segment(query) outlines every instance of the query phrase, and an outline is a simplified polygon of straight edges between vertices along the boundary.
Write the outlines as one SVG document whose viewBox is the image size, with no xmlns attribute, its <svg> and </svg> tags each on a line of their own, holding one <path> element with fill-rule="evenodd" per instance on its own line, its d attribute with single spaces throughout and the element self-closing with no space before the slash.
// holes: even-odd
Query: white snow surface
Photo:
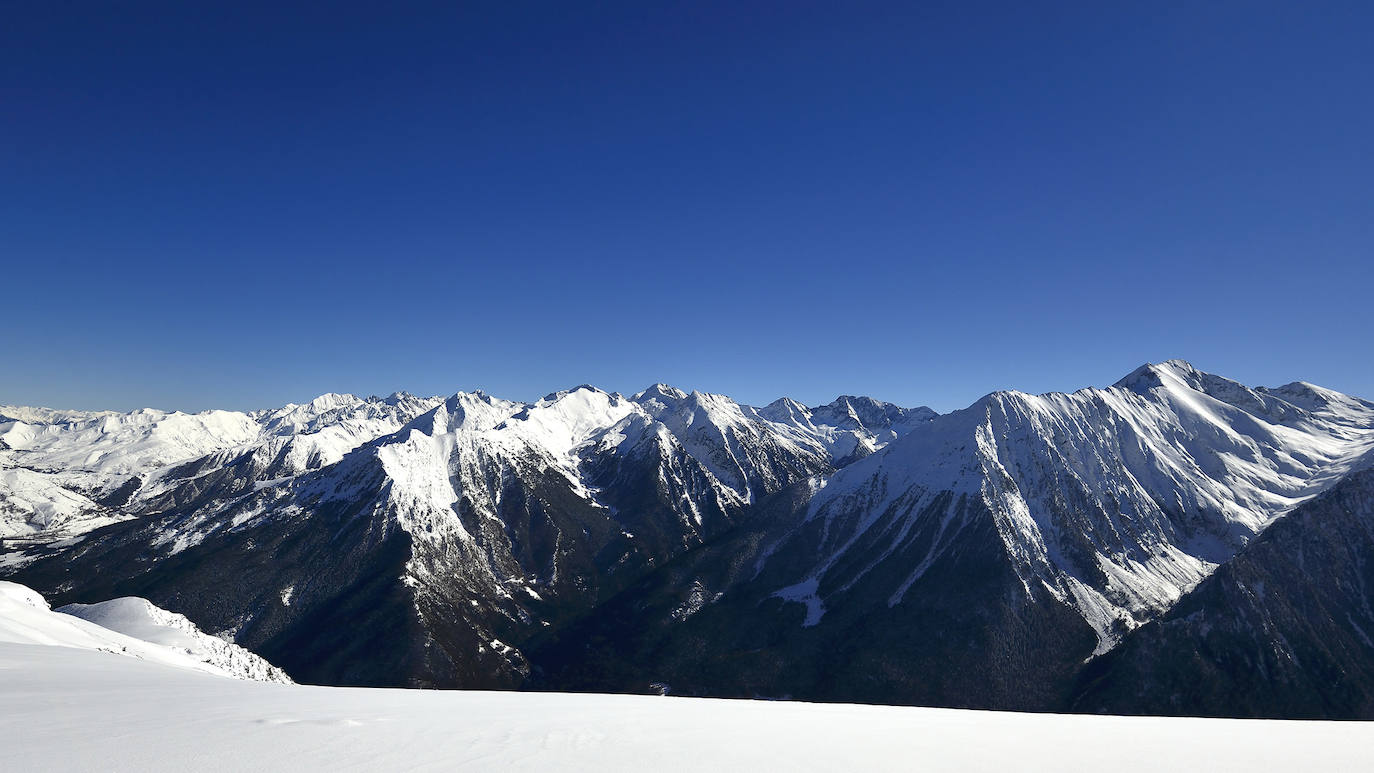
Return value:
<svg viewBox="0 0 1374 773">
<path fill-rule="evenodd" d="M 57 476 L 23 468 L 0 468 L 0 537 L 19 537 L 41 532 L 53 535 L 78 534 L 125 519 L 129 516 L 97 504 L 85 495 L 61 485 Z"/>
<path fill-rule="evenodd" d="M 0 580 L 0 644 L 71 648 L 109 655 L 125 656 L 173 668 L 221 677 L 288 684 L 292 681 L 281 671 L 245 649 L 202 633 L 184 616 L 166 611 L 141 598 L 128 597 L 91 605 L 70 605 L 53 612 L 42 595 L 23 585 Z"/>
<path fill-rule="evenodd" d="M 113 631 L 186 654 L 232 677 L 260 681 L 291 683 L 286 674 L 256 654 L 223 639 L 203 633 L 185 616 L 165 610 L 140 597 L 123 597 L 93 604 L 71 604 L 58 608 L 56 612 L 82 619 Z M 288 602 L 291 594 L 289 590 L 283 592 L 283 604 Z"/>
<path fill-rule="evenodd" d="M 88 649 L 0 641 L 0 753 L 5 771 L 296 771 L 455 770 L 690 771 L 757 770 L 1142 771 L 1206 768 L 1210 771 L 1248 773 L 1258 770 L 1350 771 L 1374 769 L 1367 752 L 1374 743 L 1374 723 L 1077 716 L 898 707 L 585 694 L 511 693 L 314 687 L 229 680 L 145 660 L 116 657 Z"/>
<path fill-rule="evenodd" d="M 114 474 L 135 472 L 202 456 L 209 452 L 246 443 L 259 435 L 261 428 L 252 416 L 244 413 L 218 410 L 192 414 L 144 409 L 125 414 L 106 412 L 78 413 L 0 406 L 0 438 L 12 449 L 19 451 L 49 467 L 86 470 Z M 32 423 L 43 418 L 49 419 L 47 423 Z"/>
</svg>

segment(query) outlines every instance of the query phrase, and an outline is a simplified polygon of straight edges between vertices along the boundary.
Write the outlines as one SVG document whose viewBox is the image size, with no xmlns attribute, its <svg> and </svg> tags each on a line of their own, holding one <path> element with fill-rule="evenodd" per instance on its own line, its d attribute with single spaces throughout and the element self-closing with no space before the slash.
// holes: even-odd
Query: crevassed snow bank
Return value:
<svg viewBox="0 0 1374 773">
<path fill-rule="evenodd" d="M 1040 715 L 954 710 L 656 697 L 307 687 L 229 680 L 86 650 L 0 643 L 0 732 L 5 770 L 215 771 L 544 770 L 893 770 L 1147 771 L 1204 767 L 1210 771 L 1370 769 L 1367 751 L 1374 743 L 1374 723 L 1304 722 Z"/>
<path fill-rule="evenodd" d="M 52 646 L 118 654 L 176 668 L 192 670 L 223 677 L 283 683 L 291 682 L 285 673 L 245 649 L 202 633 L 184 616 L 163 610 L 144 599 L 129 597 L 92 605 L 70 605 L 54 612 L 39 593 L 23 585 L 0 580 L 0 643 Z"/>
</svg>

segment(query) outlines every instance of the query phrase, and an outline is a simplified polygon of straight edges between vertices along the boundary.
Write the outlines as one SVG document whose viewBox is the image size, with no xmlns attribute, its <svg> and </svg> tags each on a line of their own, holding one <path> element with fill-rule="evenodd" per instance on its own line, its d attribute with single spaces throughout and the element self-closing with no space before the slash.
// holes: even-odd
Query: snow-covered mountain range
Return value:
<svg viewBox="0 0 1374 773">
<path fill-rule="evenodd" d="M 504 639 L 523 639 L 612 596 L 639 575 L 730 527 L 755 502 L 791 484 L 833 472 L 837 464 L 866 455 L 935 413 L 847 397 L 812 411 L 785 399 L 760 410 L 717 396 L 657 385 L 629 398 L 584 385 L 526 405 L 473 392 L 442 398 L 324 396 L 307 405 L 253 414 L 84 414 L 27 409 L 0 409 L 0 457 L 10 478 L 3 493 L 9 549 L 0 564 L 64 573 L 58 589 L 73 592 L 94 580 L 115 595 L 148 594 L 251 646 L 273 649 L 333 612 L 341 592 L 352 589 L 352 602 L 378 593 L 365 615 L 398 616 L 421 631 L 425 647 L 398 636 L 387 661 L 360 639 L 324 659 L 302 650 L 319 680 L 516 684 L 529 673 L 523 654 Z M 71 561 L 98 570 L 103 580 L 67 573 Z M 194 575 L 179 568 L 183 561 L 198 566 Z M 263 565 L 246 579 L 244 565 Z"/>
<path fill-rule="evenodd" d="M 886 601 L 894 607 L 976 518 L 990 516 L 1025 593 L 1046 594 L 1079 610 L 1098 635 L 1100 652 L 1115 644 L 1120 633 L 1158 615 L 1276 518 L 1344 476 L 1374 448 L 1374 404 L 1303 384 L 1259 391 L 1173 361 L 1142 367 L 1109 388 L 1037 396 L 1014 392 L 993 393 L 968 408 L 934 420 L 886 452 L 831 476 L 811 501 L 805 520 L 821 530 L 816 568 L 778 594 L 808 605 L 807 626 L 820 620 L 829 593 L 842 593 L 895 553 L 923 539 L 924 552 Z"/>
<path fill-rule="evenodd" d="M 761 409 L 742 406 L 724 396 L 685 392 L 660 384 L 628 399 L 584 385 L 528 405 L 497 399 L 479 392 L 424 398 L 399 393 L 386 398 L 325 394 L 306 404 L 250 413 L 215 410 L 192 414 L 145 409 L 129 413 L 66 411 L 0 404 L 0 537 L 29 537 L 41 540 L 74 536 L 108 524 L 164 508 L 170 495 L 215 466 L 242 465 L 254 489 L 278 486 L 311 471 L 334 465 L 362 444 L 412 429 L 435 435 L 472 437 L 472 443 L 502 448 L 517 456 L 531 452 L 577 478 L 579 460 L 592 442 L 641 443 L 645 434 L 667 433 L 669 445 L 693 449 L 731 498 L 746 501 L 778 483 L 778 470 L 751 468 L 751 461 L 771 469 L 772 459 L 733 458 L 758 446 L 820 470 L 863 457 L 935 414 L 925 407 L 911 410 L 866 398 L 845 397 L 810 410 L 785 397 Z M 393 470 L 406 462 L 392 457 Z"/>
<path fill-rule="evenodd" d="M 1172 361 L 1142 367 L 1108 388 L 1045 396 L 999 391 L 947 416 L 850 396 L 810 409 L 786 398 L 761 408 L 660 384 L 628 397 L 583 386 L 524 404 L 469 392 L 445 398 L 327 396 L 274 411 L 120 414 L 0 407 L 0 570 L 67 602 L 141 595 L 266 656 L 299 679 L 313 682 L 640 691 L 664 682 L 681 692 L 1023 708 L 1062 708 L 1077 699 L 1085 663 L 1118 651 L 1277 521 L 1374 463 L 1374 404 L 1300 382 L 1272 389 L 1252 388 Z"/>
<path fill-rule="evenodd" d="M 155 508 L 158 497 L 195 473 L 181 465 L 199 460 L 203 469 L 250 453 L 263 472 L 283 479 L 334 463 L 362 443 L 396 430 L 440 401 L 403 395 L 382 399 L 325 394 L 304 405 L 288 405 L 278 410 L 248 413 L 215 410 L 194 414 L 146 409 L 129 413 L 66 411 L 0 405 L 0 537 L 53 537 L 74 536 Z"/>
</svg>

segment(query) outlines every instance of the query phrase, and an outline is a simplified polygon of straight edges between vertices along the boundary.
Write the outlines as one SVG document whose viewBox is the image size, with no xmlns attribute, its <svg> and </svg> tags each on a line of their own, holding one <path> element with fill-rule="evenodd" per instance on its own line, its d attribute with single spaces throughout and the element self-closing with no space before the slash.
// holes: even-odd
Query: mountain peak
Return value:
<svg viewBox="0 0 1374 773">
<path fill-rule="evenodd" d="M 559 401 L 569 396 L 584 392 L 589 392 L 595 394 L 609 395 L 610 394 L 599 388 L 593 385 L 587 384 L 582 384 L 571 388 L 561 390 L 545 395 L 541 400 L 537 401 L 540 404 L 551 404 Z"/>
<path fill-rule="evenodd" d="M 1167 380 L 1180 381 L 1186 383 L 1193 381 L 1204 374 L 1187 361 L 1182 359 L 1170 359 L 1159 363 L 1146 363 L 1113 384 L 1114 387 L 1140 392 L 1163 386 Z"/>
<path fill-rule="evenodd" d="M 841 395 L 830 403 L 807 409 L 817 421 L 828 422 L 847 429 L 874 429 L 896 425 L 909 425 L 927 420 L 938 414 L 927 407 L 907 408 L 865 396 Z"/>
<path fill-rule="evenodd" d="M 769 403 L 761 409 L 765 412 L 776 413 L 794 413 L 799 414 L 803 412 L 809 411 L 809 409 L 798 401 L 788 397 L 781 397 Z"/>
<path fill-rule="evenodd" d="M 667 384 L 661 383 L 656 383 L 632 396 L 631 400 L 635 402 L 641 402 L 654 399 L 662 399 L 681 400 L 687 398 L 687 393 L 677 388 Z"/>
<path fill-rule="evenodd" d="M 285 405 L 284 410 L 294 409 L 301 414 L 317 416 L 342 408 L 355 405 L 364 401 L 356 395 L 328 392 L 320 395 L 303 405 Z"/>
</svg>

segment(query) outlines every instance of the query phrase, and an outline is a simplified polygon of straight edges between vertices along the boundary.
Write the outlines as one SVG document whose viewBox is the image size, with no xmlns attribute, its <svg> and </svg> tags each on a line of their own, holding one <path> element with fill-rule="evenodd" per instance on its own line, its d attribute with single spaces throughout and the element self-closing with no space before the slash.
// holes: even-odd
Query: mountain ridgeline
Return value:
<svg viewBox="0 0 1374 773">
<path fill-rule="evenodd" d="M 1374 574 L 1374 403 L 1302 383 L 1254 389 L 1173 361 L 1141 367 L 1109 388 L 1041 396 L 999 391 L 949 415 L 850 396 L 813 408 L 784 398 L 761 408 L 659 384 L 629 398 L 585 386 L 522 404 L 471 392 L 444 398 L 323 396 L 308 404 L 255 413 L 97 413 L 0 407 L 0 572 L 62 604 L 141 596 L 265 657 L 299 682 L 328 684 L 641 692 L 1011 709 L 1237 716 L 1374 717 Z"/>
</svg>

